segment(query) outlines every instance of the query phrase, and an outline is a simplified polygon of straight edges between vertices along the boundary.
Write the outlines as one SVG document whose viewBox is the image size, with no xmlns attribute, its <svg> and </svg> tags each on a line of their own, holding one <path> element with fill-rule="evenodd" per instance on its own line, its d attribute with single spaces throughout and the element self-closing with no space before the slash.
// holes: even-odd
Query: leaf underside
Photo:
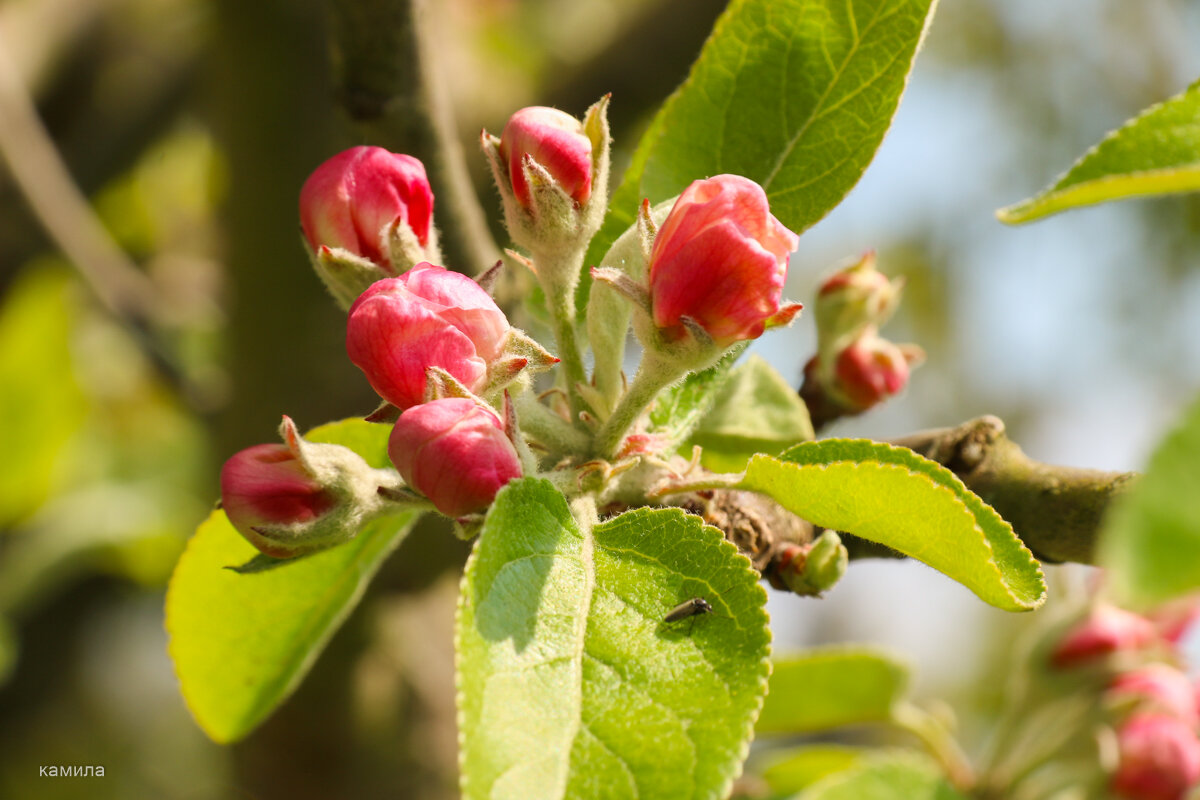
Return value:
<svg viewBox="0 0 1200 800">
<path fill-rule="evenodd" d="M 1200 190 L 1200 82 L 1196 82 L 1182 93 L 1147 109 L 1112 132 L 1085 154 L 1051 186 L 1031 198 L 998 211 L 997 216 L 1003 223 L 1014 224 L 1029 222 L 1069 209 L 1137 196 L 1149 196 Z"/>
<path fill-rule="evenodd" d="M 759 455 L 752 458 L 738 487 L 767 494 L 795 514 L 821 527 L 847 532 L 887 546 L 923 562 L 967 586 L 987 603 L 1011 611 L 1031 610 L 1044 602 L 1045 586 L 1039 564 L 1005 521 L 944 467 L 906 449 L 867 440 L 828 439 L 797 445 L 776 458 Z"/>
</svg>

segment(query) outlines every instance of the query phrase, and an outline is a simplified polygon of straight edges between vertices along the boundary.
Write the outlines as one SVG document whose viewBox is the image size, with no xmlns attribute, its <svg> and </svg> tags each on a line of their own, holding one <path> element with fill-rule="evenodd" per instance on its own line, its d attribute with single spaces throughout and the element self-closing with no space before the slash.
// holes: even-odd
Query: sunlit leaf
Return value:
<svg viewBox="0 0 1200 800">
<path fill-rule="evenodd" d="M 1165 437 L 1152 456 L 1147 471 L 1109 513 L 1100 541 L 1098 560 L 1107 570 L 1109 586 L 1129 604 L 1150 605 L 1200 589 L 1200 403 L 1196 403 L 1187 411 L 1178 427 Z"/>
<path fill-rule="evenodd" d="M 864 748 L 835 745 L 818 744 L 793 749 L 777 756 L 762 770 L 762 776 L 774 794 L 780 796 L 789 796 L 807 788 L 823 778 L 850 768 L 873 751 Z"/>
<path fill-rule="evenodd" d="M 693 180 L 722 173 L 741 174 L 765 187 L 773 213 L 796 233 L 805 230 L 836 206 L 858 181 L 877 150 L 897 108 L 918 46 L 936 3 L 930 0 L 734 0 L 723 14 L 684 84 L 667 100 L 644 135 L 615 195 L 605 224 L 589 252 L 587 263 L 594 264 L 630 224 L 643 197 L 656 203 L 677 195 Z"/>
<path fill-rule="evenodd" d="M 862 761 L 846 770 L 827 777 L 797 796 L 794 800 L 965 800 L 965 796 L 952 786 L 932 760 L 916 754 L 895 753 L 883 755 Z"/>
<path fill-rule="evenodd" d="M 743 470 L 751 456 L 758 453 L 775 455 L 800 442 L 813 439 L 814 434 L 808 410 L 793 386 L 761 357 L 754 355 L 734 370 L 715 395 L 712 408 L 703 418 L 691 437 L 691 442 L 704 448 L 702 462 L 707 469 L 717 472 L 733 472 Z"/>
<path fill-rule="evenodd" d="M 1032 198 L 998 211 L 997 216 L 1002 222 L 1013 224 L 1028 222 L 1069 209 L 1137 196 L 1158 195 L 1200 190 L 1200 85 L 1199 81 L 1182 93 L 1147 109 L 1111 133 L 1085 154 L 1051 186 Z"/>
<path fill-rule="evenodd" d="M 249 563 L 258 553 L 229 523 L 223 512 L 217 510 L 200 526 L 177 565 L 168 590 L 165 615 L 170 649 L 185 701 L 202 728 L 217 742 L 230 742 L 245 736 L 295 689 L 336 630 L 355 607 L 376 571 L 407 533 L 415 515 L 402 514 L 373 521 L 350 542 L 267 570 L 243 575 L 230 568 Z M 373 467 L 385 467 L 388 427 L 353 419 L 318 427 L 307 435 L 310 440 L 343 444 L 360 453 Z"/>
<path fill-rule="evenodd" d="M 865 440 L 827 439 L 798 445 L 776 458 L 761 455 L 752 458 L 738 487 L 764 493 L 794 513 L 816 525 L 853 534 L 887 546 L 936 568 L 971 589 L 983 600 L 1004 610 L 1021 611 L 1037 608 L 1045 599 L 1045 586 L 1039 564 L 1006 522 L 946 468 L 903 448 Z"/>
<path fill-rule="evenodd" d="M 763 608 L 765 594 L 747 560 L 715 530 L 677 509 L 639 509 L 584 530 L 576 523 L 565 499 L 548 482 L 526 479 L 504 488 L 491 509 L 464 576 L 457 631 L 462 787 L 465 798 L 562 798 L 567 797 L 722 798 L 741 767 L 766 686 L 770 637 Z M 711 602 L 713 613 L 664 622 L 671 609 L 696 596 Z"/>
<path fill-rule="evenodd" d="M 845 725 L 889 721 L 894 707 L 908 687 L 909 668 L 890 654 L 866 647 L 852 646 L 835 646 L 807 651 L 775 660 L 769 688 L 769 694 L 756 728 L 759 734 L 814 732 Z"/>
</svg>

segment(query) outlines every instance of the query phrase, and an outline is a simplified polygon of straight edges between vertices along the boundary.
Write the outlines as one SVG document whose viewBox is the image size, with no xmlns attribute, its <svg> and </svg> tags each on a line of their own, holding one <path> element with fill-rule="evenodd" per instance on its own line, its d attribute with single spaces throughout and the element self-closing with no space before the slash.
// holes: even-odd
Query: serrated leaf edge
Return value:
<svg viewBox="0 0 1200 800">
<path fill-rule="evenodd" d="M 722 797 L 727 795 L 737 778 L 742 774 L 754 736 L 754 727 L 762 710 L 769 687 L 769 679 L 773 669 L 772 651 L 773 635 L 766 609 L 767 593 L 759 581 L 761 577 L 746 557 L 714 527 L 707 524 L 698 516 L 675 507 L 666 507 L 652 511 L 676 512 L 684 524 L 693 524 L 689 518 L 699 522 L 701 529 L 711 529 L 718 539 L 717 546 L 736 556 L 753 579 L 761 602 L 756 608 L 758 617 L 766 634 L 766 649 L 756 683 L 755 703 L 741 731 L 737 762 L 716 796 Z M 477 547 L 472 549 L 463 571 L 455 616 L 455 652 L 454 656 L 456 717 L 459 772 L 462 797 L 469 797 L 468 787 L 469 781 L 465 761 L 466 738 L 461 649 L 458 645 L 467 595 L 467 579 L 477 555 Z M 591 604 L 590 598 L 584 620 L 586 639 L 586 620 L 590 618 Z M 587 580 L 594 586 L 594 575 L 589 574 Z M 588 532 L 587 537 L 594 543 L 594 532 Z M 540 481 L 553 489 L 549 481 Z"/>
<path fill-rule="evenodd" d="M 937 489 L 949 492 L 954 501 L 971 517 L 973 526 L 980 536 L 991 557 L 987 563 L 1000 580 L 1000 584 L 1014 604 L 1025 610 L 1037 609 L 1045 601 L 1046 587 L 1039 563 L 1025 544 L 1016 534 L 1011 525 L 989 505 L 976 495 L 949 469 L 906 448 L 866 439 L 823 439 L 813 442 L 801 443 L 775 457 L 759 454 L 752 457 L 743 476 L 762 460 L 766 460 L 799 468 L 808 467 L 825 468 L 836 465 L 849 465 L 857 469 L 869 464 L 900 470 L 925 479 Z M 975 499 L 983 510 L 993 518 L 1018 546 L 1017 550 L 1026 557 L 1026 565 L 1032 567 L 1037 574 L 1040 593 L 1036 598 L 1024 600 L 1014 594 L 995 557 L 995 548 L 979 521 L 979 517 L 964 499 L 964 495 Z M 843 444 L 851 446 L 865 446 L 870 449 L 894 455 L 901 461 L 906 461 L 919 466 L 920 470 L 895 461 L 838 459 L 821 463 L 800 463 L 786 460 L 789 454 L 801 448 L 810 448 L 824 444 Z"/>
<path fill-rule="evenodd" d="M 1032 196 L 995 212 L 998 219 L 1005 224 L 1015 225 L 1034 221 L 1074 207 L 1061 202 L 1072 195 L 1111 182 L 1122 182 L 1133 179 L 1172 174 L 1196 172 L 1200 178 L 1200 161 L 1190 162 L 1178 167 L 1136 171 L 1106 176 L 1066 186 L 1061 186 L 1073 172 L 1098 153 L 1103 148 L 1126 131 L 1134 127 L 1169 104 L 1181 100 L 1194 91 L 1200 91 L 1200 79 L 1191 84 L 1182 91 L 1146 108 L 1116 128 L 1107 132 L 1101 140 L 1087 150 L 1045 188 Z M 1134 192 L 1094 200 L 1082 205 L 1093 205 L 1109 201 L 1144 195 L 1151 192 Z M 1174 193 L 1200 189 L 1200 184 L 1190 189 L 1184 188 L 1167 190 Z"/>
<path fill-rule="evenodd" d="M 686 524 L 693 524 L 691 520 L 698 522 L 701 529 L 707 529 L 715 536 L 717 547 L 734 556 L 735 560 L 740 562 L 745 572 L 751 577 L 761 603 L 756 606 L 756 616 L 766 632 L 766 650 L 756 682 L 755 703 L 739 733 L 740 744 L 736 764 L 716 796 L 726 797 L 737 779 L 743 772 L 754 736 L 754 729 L 762 710 L 769 687 L 769 678 L 773 671 L 772 647 L 773 641 L 773 632 L 769 624 L 769 616 L 766 610 L 767 594 L 761 583 L 761 575 L 754 569 L 751 561 L 718 529 L 708 524 L 699 516 L 675 507 L 665 507 L 654 511 L 671 512 L 672 516 L 677 516 Z"/>
</svg>

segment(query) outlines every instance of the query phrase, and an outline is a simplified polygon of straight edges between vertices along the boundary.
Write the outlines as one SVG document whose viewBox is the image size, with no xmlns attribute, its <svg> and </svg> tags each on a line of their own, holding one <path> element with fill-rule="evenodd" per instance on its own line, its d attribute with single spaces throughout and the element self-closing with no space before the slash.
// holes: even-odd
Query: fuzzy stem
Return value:
<svg viewBox="0 0 1200 800">
<path fill-rule="evenodd" d="M 575 385 L 587 382 L 581 353 L 576 336 L 576 318 L 575 291 L 578 286 L 585 250 L 575 249 L 568 252 L 537 252 L 533 254 L 536 275 L 545 295 L 548 312 L 551 318 L 553 331 L 566 379 L 566 391 L 574 420 L 585 407 Z"/>
<path fill-rule="evenodd" d="M 629 429 L 662 389 L 679 379 L 686 371 L 677 365 L 656 356 L 653 350 L 646 350 L 635 378 L 611 415 L 597 433 L 593 445 L 593 455 L 602 458 L 612 458 Z"/>
<path fill-rule="evenodd" d="M 573 427 L 569 422 L 553 412 L 528 392 L 523 392 L 513 397 L 522 430 L 528 433 L 532 439 L 546 447 L 552 456 L 586 452 L 589 443 L 586 435 Z"/>
<path fill-rule="evenodd" d="M 975 781 L 974 771 L 968 759 L 958 743 L 940 720 L 922 709 L 910 703 L 900 703 L 893 711 L 892 722 L 917 737 L 944 769 L 948 778 L 958 789 L 966 791 L 971 789 Z"/>
</svg>

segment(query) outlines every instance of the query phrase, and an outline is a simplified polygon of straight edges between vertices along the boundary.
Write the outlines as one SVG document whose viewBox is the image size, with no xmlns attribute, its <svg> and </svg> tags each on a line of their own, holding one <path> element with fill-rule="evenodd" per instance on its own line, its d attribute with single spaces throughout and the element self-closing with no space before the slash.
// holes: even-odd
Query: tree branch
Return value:
<svg viewBox="0 0 1200 800">
<path fill-rule="evenodd" d="M 893 441 L 947 467 L 1006 520 L 1039 560 L 1049 563 L 1072 562 L 1090 564 L 1094 562 L 1095 545 L 1103 517 L 1111 502 L 1130 486 L 1137 474 L 1054 466 L 1032 460 L 1006 435 L 1003 422 L 995 416 L 984 416 L 955 427 L 924 431 Z M 745 491 L 718 489 L 679 496 L 674 502 L 718 528 L 769 578 L 778 567 L 784 547 L 809 542 L 820 531 L 768 498 Z M 843 532 L 842 539 L 853 559 L 880 557 L 903 558 L 903 553 Z"/>
<path fill-rule="evenodd" d="M 184 401 L 196 402 L 196 388 L 157 337 L 154 329 L 164 324 L 163 310 L 165 305 L 156 287 L 112 238 L 73 179 L 37 113 L 36 108 L 2 40 L 0 30 L 0 155 L 7 163 L 12 176 L 40 223 L 109 313 L 120 322 L 163 377 L 178 390 Z"/>
<path fill-rule="evenodd" d="M 1029 458 L 1006 434 L 1004 423 L 995 416 L 983 416 L 956 427 L 921 432 L 892 442 L 910 449 L 947 467 L 1012 525 L 1017 534 L 1040 560 L 1054 563 L 1061 562 L 1093 563 L 1095 544 L 1103 516 L 1112 501 L 1130 486 L 1137 474 L 1047 465 Z"/>
</svg>

